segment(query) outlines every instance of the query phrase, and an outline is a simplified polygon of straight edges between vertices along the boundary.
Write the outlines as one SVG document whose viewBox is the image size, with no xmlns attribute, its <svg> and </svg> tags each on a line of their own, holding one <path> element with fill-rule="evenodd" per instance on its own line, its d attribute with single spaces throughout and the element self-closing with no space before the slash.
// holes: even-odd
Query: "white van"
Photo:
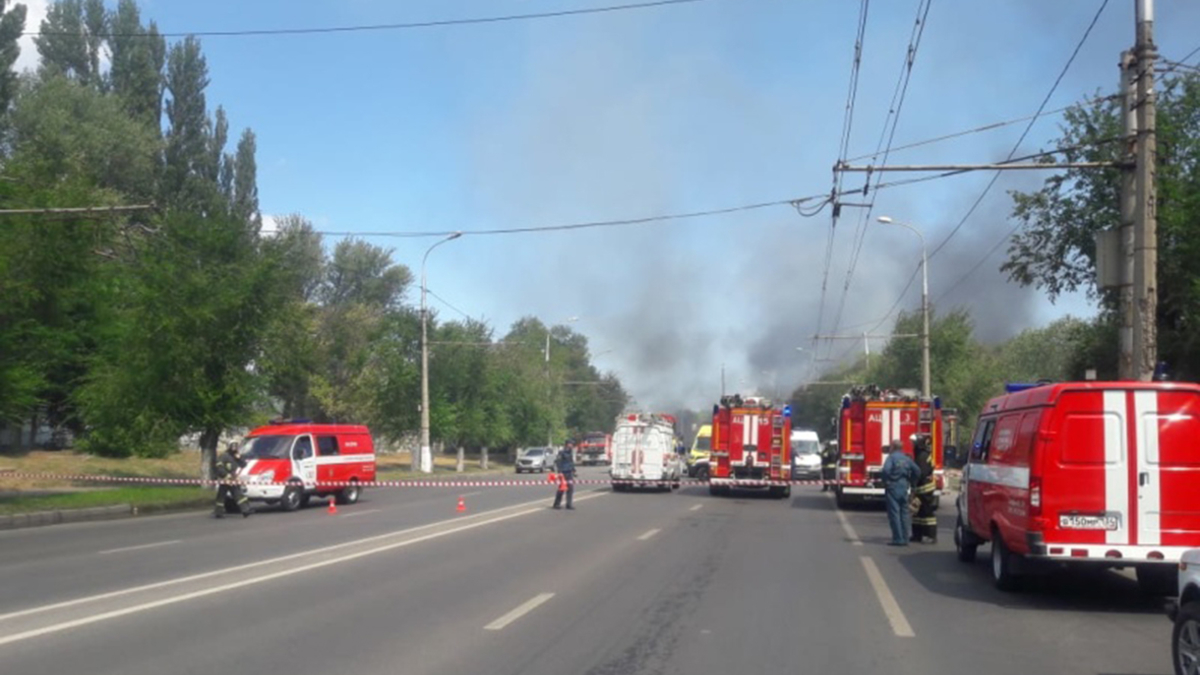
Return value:
<svg viewBox="0 0 1200 675">
<path fill-rule="evenodd" d="M 807 430 L 795 430 L 791 433 L 790 440 L 792 459 L 792 480 L 817 480 L 821 478 L 821 443 L 817 431 Z"/>
<path fill-rule="evenodd" d="M 612 439 L 612 462 L 610 470 L 614 491 L 623 491 L 636 487 L 652 487 L 668 491 L 680 488 L 683 461 L 677 450 L 673 423 L 659 414 L 635 414 L 618 417 Z"/>
</svg>

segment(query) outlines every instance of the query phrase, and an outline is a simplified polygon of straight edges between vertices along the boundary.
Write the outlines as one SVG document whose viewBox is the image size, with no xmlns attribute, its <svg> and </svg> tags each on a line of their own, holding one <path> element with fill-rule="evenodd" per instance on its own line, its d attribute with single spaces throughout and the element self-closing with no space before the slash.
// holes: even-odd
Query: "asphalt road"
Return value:
<svg viewBox="0 0 1200 675">
<path fill-rule="evenodd" d="M 1169 627 L 1158 600 L 1142 598 L 1130 577 L 1111 572 L 1046 578 L 1022 593 L 1006 594 L 991 588 L 984 559 L 973 565 L 958 564 L 950 545 L 948 514 L 940 545 L 890 549 L 884 515 L 878 508 L 838 513 L 819 488 L 798 488 L 786 502 L 750 494 L 715 499 L 700 487 L 662 495 L 579 489 L 575 512 L 549 510 L 550 487 L 414 489 L 367 492 L 363 502 L 328 515 L 322 505 L 296 513 L 262 513 L 247 520 L 191 514 L 0 532 L 0 673 L 71 673 L 127 675 L 174 673 L 549 674 L 728 673 L 1054 673 L 1123 674 L 1170 673 Z M 454 512 L 461 493 L 469 512 Z"/>
</svg>

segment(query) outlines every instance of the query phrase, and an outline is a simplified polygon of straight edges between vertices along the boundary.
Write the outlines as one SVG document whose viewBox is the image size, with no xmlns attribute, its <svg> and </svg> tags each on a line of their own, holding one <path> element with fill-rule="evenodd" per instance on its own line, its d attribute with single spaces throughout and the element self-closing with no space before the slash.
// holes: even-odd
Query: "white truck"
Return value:
<svg viewBox="0 0 1200 675">
<path fill-rule="evenodd" d="M 665 416 L 652 413 L 635 413 L 618 417 L 612 439 L 612 460 L 610 472 L 614 491 L 625 491 L 640 487 L 654 488 L 667 491 L 680 488 L 683 461 L 677 449 L 673 423 Z"/>
</svg>

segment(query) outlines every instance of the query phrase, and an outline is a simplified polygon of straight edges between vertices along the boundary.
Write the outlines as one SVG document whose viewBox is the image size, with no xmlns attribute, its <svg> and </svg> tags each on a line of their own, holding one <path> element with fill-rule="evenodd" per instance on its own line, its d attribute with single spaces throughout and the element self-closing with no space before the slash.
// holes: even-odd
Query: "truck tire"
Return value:
<svg viewBox="0 0 1200 675">
<path fill-rule="evenodd" d="M 1174 565 L 1166 564 L 1156 565 L 1140 565 L 1136 567 L 1136 576 L 1139 587 L 1143 594 L 1150 596 L 1174 596 L 1178 594 L 1178 568 Z"/>
<path fill-rule="evenodd" d="M 966 530 L 960 514 L 957 519 L 954 531 L 954 539 L 958 561 L 966 563 L 974 563 L 976 556 L 978 543 L 974 543 L 973 536 Z"/>
<path fill-rule="evenodd" d="M 290 512 L 297 510 L 302 504 L 304 496 L 304 491 L 302 486 L 298 483 L 290 483 L 286 486 L 280 501 L 280 506 L 283 511 Z"/>
<path fill-rule="evenodd" d="M 991 548 L 992 573 L 994 584 L 1001 591 L 1016 591 L 1019 587 L 1019 578 L 1013 571 L 1013 554 L 1007 548 L 999 531 L 994 529 Z"/>
<path fill-rule="evenodd" d="M 361 487 L 357 479 L 352 479 L 349 485 L 336 494 L 336 500 L 339 505 L 349 505 L 356 504 L 359 500 L 361 496 Z"/>
<path fill-rule="evenodd" d="M 1172 659 L 1174 664 L 1174 672 L 1178 675 L 1185 675 L 1196 672 L 1197 662 L 1200 656 L 1200 602 L 1193 601 L 1183 604 L 1180 608 L 1172 631 L 1171 646 Z"/>
<path fill-rule="evenodd" d="M 708 481 L 710 476 L 709 468 L 707 464 L 696 466 L 695 477 L 700 481 Z"/>
</svg>

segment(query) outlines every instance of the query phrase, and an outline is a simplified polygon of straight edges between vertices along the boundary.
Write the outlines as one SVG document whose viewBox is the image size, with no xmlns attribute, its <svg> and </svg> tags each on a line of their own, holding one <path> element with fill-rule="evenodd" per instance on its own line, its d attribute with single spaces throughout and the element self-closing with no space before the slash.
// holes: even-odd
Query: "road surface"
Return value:
<svg viewBox="0 0 1200 675">
<path fill-rule="evenodd" d="M 579 488 L 575 512 L 549 510 L 550 488 L 378 489 L 332 516 L 320 505 L 295 513 L 264 512 L 247 520 L 188 514 L 0 532 L 0 669 L 5 675 L 87 673 L 91 675 L 160 675 L 164 673 L 561 674 L 675 673 L 686 674 L 817 673 L 1128 674 L 1171 673 L 1168 624 L 1158 600 L 1142 598 L 1131 578 L 1115 573 L 1046 579 L 1017 595 L 998 592 L 989 584 L 985 547 L 977 564 L 963 565 L 954 558 L 946 519 L 940 545 L 890 549 L 884 513 L 874 508 L 839 513 L 819 488 L 796 488 L 790 500 L 772 500 L 751 494 L 715 499 L 696 486 L 671 494 L 615 494 L 606 489 Z M 460 494 L 469 511 L 455 513 Z"/>
</svg>

